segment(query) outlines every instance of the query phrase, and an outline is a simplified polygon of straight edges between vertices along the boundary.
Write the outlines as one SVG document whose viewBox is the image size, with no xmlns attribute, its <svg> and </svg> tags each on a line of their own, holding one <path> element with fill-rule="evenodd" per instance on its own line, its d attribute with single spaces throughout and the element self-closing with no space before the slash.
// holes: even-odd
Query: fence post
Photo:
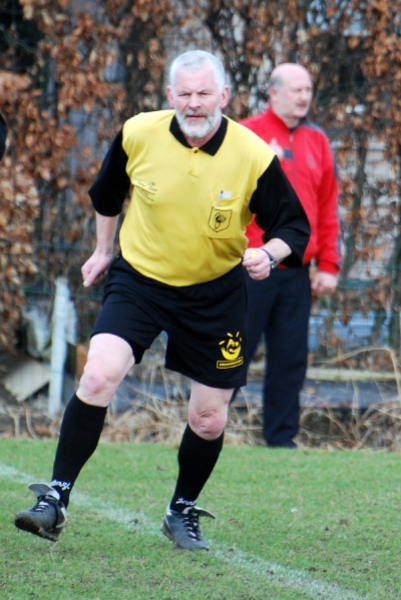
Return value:
<svg viewBox="0 0 401 600">
<path fill-rule="evenodd" d="M 50 369 L 51 371 L 51 376 L 49 389 L 48 410 L 50 416 L 54 416 L 61 410 L 64 373 L 65 364 L 67 353 L 67 341 L 66 337 L 69 308 L 69 300 L 70 294 L 68 286 L 68 280 L 64 277 L 58 277 L 55 283 L 56 287 L 55 300 L 52 321 L 52 336 Z"/>
</svg>

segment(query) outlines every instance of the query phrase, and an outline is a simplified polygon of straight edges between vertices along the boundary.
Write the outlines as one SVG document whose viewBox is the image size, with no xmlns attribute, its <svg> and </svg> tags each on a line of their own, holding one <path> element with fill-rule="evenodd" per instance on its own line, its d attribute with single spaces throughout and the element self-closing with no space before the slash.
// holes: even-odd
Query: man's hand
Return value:
<svg viewBox="0 0 401 600">
<path fill-rule="evenodd" d="M 103 254 L 96 250 L 92 255 L 86 262 L 81 269 L 83 280 L 83 287 L 90 287 L 91 285 L 99 283 L 105 276 L 112 257 L 108 254 Z"/>
<path fill-rule="evenodd" d="M 247 269 L 248 273 L 252 279 L 256 280 L 260 280 L 264 279 L 270 275 L 271 269 L 271 262 L 266 252 L 260 249 L 256 248 L 250 248 L 245 251 L 243 261 L 243 266 Z"/>
<path fill-rule="evenodd" d="M 311 276 L 311 286 L 312 292 L 315 296 L 319 296 L 327 294 L 331 294 L 335 292 L 338 283 L 338 279 L 337 275 L 317 270 Z"/>
</svg>

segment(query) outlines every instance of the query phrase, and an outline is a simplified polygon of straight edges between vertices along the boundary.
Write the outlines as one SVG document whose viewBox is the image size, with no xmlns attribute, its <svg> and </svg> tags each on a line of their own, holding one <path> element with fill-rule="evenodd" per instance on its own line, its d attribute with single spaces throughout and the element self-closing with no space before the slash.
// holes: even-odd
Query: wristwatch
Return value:
<svg viewBox="0 0 401 600">
<path fill-rule="evenodd" d="M 261 247 L 260 249 L 266 253 L 270 260 L 270 268 L 272 269 L 276 268 L 278 263 L 277 259 L 264 248 Z"/>
</svg>

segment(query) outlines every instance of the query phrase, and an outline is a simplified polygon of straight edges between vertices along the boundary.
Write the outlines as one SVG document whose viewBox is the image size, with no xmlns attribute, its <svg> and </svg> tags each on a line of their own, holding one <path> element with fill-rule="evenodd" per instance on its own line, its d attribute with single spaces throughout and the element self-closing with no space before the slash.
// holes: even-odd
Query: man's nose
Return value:
<svg viewBox="0 0 401 600">
<path fill-rule="evenodd" d="M 192 93 L 189 99 L 189 106 L 192 108 L 196 108 L 200 106 L 201 105 L 200 98 L 198 94 Z"/>
<path fill-rule="evenodd" d="M 302 90 L 300 94 L 301 99 L 308 102 L 311 98 L 312 93 L 308 90 Z"/>
</svg>

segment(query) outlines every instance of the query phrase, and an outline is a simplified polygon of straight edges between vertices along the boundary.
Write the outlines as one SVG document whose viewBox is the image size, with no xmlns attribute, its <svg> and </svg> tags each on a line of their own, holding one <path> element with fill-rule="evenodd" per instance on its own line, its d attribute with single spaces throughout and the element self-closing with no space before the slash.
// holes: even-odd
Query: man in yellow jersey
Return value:
<svg viewBox="0 0 401 600">
<path fill-rule="evenodd" d="M 168 333 L 165 366 L 191 379 L 188 419 L 178 453 L 179 471 L 175 489 L 162 523 L 162 532 L 178 547 L 184 549 L 209 549 L 199 529 L 199 516 L 214 516 L 196 505 L 197 498 L 211 474 L 221 451 L 229 403 L 233 389 L 245 384 L 246 368 L 244 361 L 246 296 L 243 267 L 257 280 L 267 277 L 278 261 L 292 268 L 300 265 L 309 237 L 308 220 L 273 151 L 254 133 L 225 117 L 222 113 L 230 98 L 222 62 L 212 54 L 202 51 L 191 51 L 178 56 L 171 66 L 167 96 L 171 109 L 137 115 L 126 122 L 114 140 L 103 162 L 100 172 L 89 193 L 96 212 L 97 238 L 95 251 L 81 269 L 85 288 L 98 282 L 107 274 L 102 308 L 93 330 L 86 366 L 77 391 L 65 409 L 50 485 L 33 483 L 30 487 L 37 497 L 37 504 L 15 516 L 16 527 L 55 542 L 65 524 L 70 492 L 81 469 L 94 451 L 100 437 L 108 405 L 124 377 L 162 331 Z M 264 244 L 259 248 L 246 251 L 245 228 L 254 214 L 265 233 Z M 120 254 L 112 258 L 113 242 L 122 205 L 131 187 L 131 199 L 119 234 Z"/>
</svg>

